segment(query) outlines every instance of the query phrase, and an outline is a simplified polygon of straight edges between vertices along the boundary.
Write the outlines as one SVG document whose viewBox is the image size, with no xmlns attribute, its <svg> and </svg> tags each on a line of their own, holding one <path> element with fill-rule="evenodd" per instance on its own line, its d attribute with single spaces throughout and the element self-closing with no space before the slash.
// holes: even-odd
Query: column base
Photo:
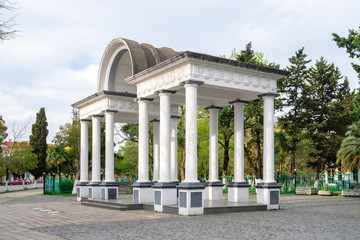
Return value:
<svg viewBox="0 0 360 240">
<path fill-rule="evenodd" d="M 133 190 L 133 202 L 136 203 L 149 203 L 154 202 L 154 195 L 152 185 L 155 183 L 149 182 L 136 182 L 132 184 Z"/>
<path fill-rule="evenodd" d="M 204 187 L 205 187 L 203 191 L 203 199 L 205 200 L 209 200 L 209 191 L 208 182 L 203 182 Z"/>
<path fill-rule="evenodd" d="M 257 193 L 257 203 L 267 205 L 267 209 L 269 210 L 274 209 L 280 209 L 280 190 L 281 186 L 275 182 L 273 183 L 260 183 L 256 185 Z"/>
<path fill-rule="evenodd" d="M 78 182 L 77 186 L 76 184 L 77 194 L 77 201 L 81 201 L 82 198 L 88 198 L 88 182 Z"/>
<path fill-rule="evenodd" d="M 177 204 L 177 191 L 176 184 L 172 182 L 159 182 L 161 183 L 156 183 L 153 185 L 154 207 L 154 211 L 159 212 L 163 212 L 163 206 Z"/>
<path fill-rule="evenodd" d="M 182 183 L 178 185 L 179 191 L 179 214 L 182 215 L 200 215 L 204 214 L 204 201 L 203 194 L 205 187 L 203 183 Z"/>
<path fill-rule="evenodd" d="M 217 182 L 208 182 L 205 190 L 205 192 L 207 188 L 208 194 L 208 200 L 222 200 L 223 198 L 223 187 L 224 185 L 219 181 Z M 205 200 L 206 200 L 205 196 L 204 199 Z"/>
<path fill-rule="evenodd" d="M 228 201 L 231 202 L 248 202 L 249 200 L 249 189 L 250 185 L 248 183 L 244 182 L 233 182 L 228 184 Z"/>
<path fill-rule="evenodd" d="M 98 200 L 102 199 L 101 191 L 101 187 L 100 186 L 101 182 L 92 182 L 88 184 L 88 196 L 89 200 Z"/>
<path fill-rule="evenodd" d="M 104 200 L 114 200 L 118 199 L 118 188 L 119 184 L 116 182 L 104 182 L 100 184 L 101 190 L 101 199 Z"/>
</svg>

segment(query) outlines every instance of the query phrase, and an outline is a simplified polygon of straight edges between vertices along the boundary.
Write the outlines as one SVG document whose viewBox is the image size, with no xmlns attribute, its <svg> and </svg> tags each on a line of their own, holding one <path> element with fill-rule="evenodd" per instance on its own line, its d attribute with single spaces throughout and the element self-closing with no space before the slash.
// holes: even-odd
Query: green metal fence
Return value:
<svg viewBox="0 0 360 240">
<path fill-rule="evenodd" d="M 71 194 L 73 189 L 74 180 L 70 178 L 66 177 L 46 177 L 44 183 L 44 193 L 47 194 L 56 194 L 60 193 L 67 194 Z"/>
<path fill-rule="evenodd" d="M 280 193 L 294 193 L 295 191 L 295 186 L 294 177 L 290 176 L 292 175 L 285 174 L 284 175 L 278 176 L 277 177 L 277 182 L 280 186 L 281 185 Z"/>
<path fill-rule="evenodd" d="M 360 174 L 337 174 L 331 177 L 326 174 L 296 174 L 296 187 L 307 187 L 316 188 L 319 190 L 325 190 L 335 192 L 341 192 L 342 190 L 355 189 L 359 189 L 360 184 L 359 179 L 360 181 Z"/>
</svg>

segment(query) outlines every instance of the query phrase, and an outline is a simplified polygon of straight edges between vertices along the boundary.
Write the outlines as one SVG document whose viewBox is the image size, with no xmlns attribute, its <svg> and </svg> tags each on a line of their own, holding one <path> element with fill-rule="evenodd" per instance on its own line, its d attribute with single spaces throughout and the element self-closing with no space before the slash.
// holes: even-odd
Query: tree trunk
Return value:
<svg viewBox="0 0 360 240">
<path fill-rule="evenodd" d="M 184 151 L 183 149 L 181 162 L 180 166 L 181 180 L 182 181 L 186 180 L 185 179 L 185 167 L 184 169 L 185 163 L 185 155 L 186 157 L 185 153 L 185 149 Z"/>
<path fill-rule="evenodd" d="M 229 140 L 225 140 L 224 143 L 224 157 L 222 173 L 223 176 L 227 176 L 228 174 L 227 167 L 228 169 L 229 158 L 230 160 L 229 155 L 229 146 L 230 142 Z"/>
<path fill-rule="evenodd" d="M 291 156 L 290 171 L 293 176 L 295 173 L 294 168 L 295 170 L 295 159 L 296 161 L 295 155 L 295 151 L 293 151 L 291 152 Z"/>
</svg>

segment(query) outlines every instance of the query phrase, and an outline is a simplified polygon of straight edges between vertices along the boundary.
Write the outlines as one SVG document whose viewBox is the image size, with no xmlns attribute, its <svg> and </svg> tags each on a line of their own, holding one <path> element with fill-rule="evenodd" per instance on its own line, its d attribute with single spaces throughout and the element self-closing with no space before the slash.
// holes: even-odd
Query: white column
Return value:
<svg viewBox="0 0 360 240">
<path fill-rule="evenodd" d="M 149 121 L 148 106 L 149 100 L 144 100 L 140 99 L 138 100 L 139 108 L 139 115 L 138 113 L 139 121 L 139 129 L 138 156 L 138 178 L 137 182 L 149 182 L 149 175 L 148 158 L 149 152 L 148 135 L 149 127 L 148 125 Z"/>
<path fill-rule="evenodd" d="M 177 122 L 179 117 L 177 116 L 172 116 L 171 119 L 171 179 L 173 182 L 177 182 L 178 181 L 177 158 Z"/>
<path fill-rule="evenodd" d="M 263 174 L 264 182 L 268 183 L 275 182 L 274 177 L 274 100 L 275 94 L 266 94 L 262 96 L 264 103 L 264 129 L 263 152 Z"/>
<path fill-rule="evenodd" d="M 100 120 L 102 116 L 98 115 L 94 115 L 92 118 L 92 182 L 101 182 L 100 175 L 100 152 L 101 146 L 100 142 L 101 138 L 100 133 Z"/>
<path fill-rule="evenodd" d="M 105 150 L 105 181 L 103 182 L 113 182 L 115 181 L 114 176 L 114 116 L 115 112 L 107 110 L 105 113 L 105 126 L 106 130 L 105 137 L 106 141 Z"/>
<path fill-rule="evenodd" d="M 186 153 L 185 174 L 185 178 L 184 183 L 194 183 L 199 182 L 197 178 L 197 90 L 198 84 L 193 84 L 189 83 L 184 85 L 185 89 L 186 99 Z"/>
<path fill-rule="evenodd" d="M 160 165 L 159 182 L 171 182 L 171 165 L 170 160 L 171 156 L 170 151 L 171 146 L 170 123 L 171 112 L 170 111 L 170 92 L 163 91 L 159 93 L 160 99 Z"/>
<path fill-rule="evenodd" d="M 160 153 L 159 134 L 160 124 L 159 120 L 154 120 L 152 121 L 153 125 L 153 181 L 158 181 L 159 179 L 159 175 L 160 159 Z"/>
<path fill-rule="evenodd" d="M 88 179 L 88 126 L 89 120 L 82 120 L 80 121 L 81 127 L 81 144 L 80 161 L 81 159 L 80 168 L 81 168 L 80 175 L 80 182 L 86 182 L 90 181 Z"/>
<path fill-rule="evenodd" d="M 242 102 L 235 102 L 233 103 L 234 109 L 234 182 L 245 182 L 244 175 L 244 103 Z"/>
<path fill-rule="evenodd" d="M 211 107 L 208 108 L 209 112 L 209 182 L 217 182 L 219 181 L 218 177 L 218 114 L 219 108 Z"/>
</svg>

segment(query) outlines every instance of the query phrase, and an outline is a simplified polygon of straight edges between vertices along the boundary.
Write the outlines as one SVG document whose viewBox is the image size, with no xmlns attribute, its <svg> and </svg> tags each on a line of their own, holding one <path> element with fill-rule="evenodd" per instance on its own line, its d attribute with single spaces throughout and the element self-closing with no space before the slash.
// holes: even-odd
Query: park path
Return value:
<svg viewBox="0 0 360 240">
<path fill-rule="evenodd" d="M 4 193 L 0 194 L 0 239 L 64 239 L 56 236 L 43 233 L 33 230 L 34 228 L 83 224 L 88 224 L 104 222 L 143 220 L 147 220 L 173 217 L 177 215 L 157 213 L 142 210 L 130 211 L 118 211 L 84 206 L 77 202 L 73 196 L 68 197 L 60 196 L 41 196 L 42 190 L 39 189 L 24 191 Z"/>
</svg>

